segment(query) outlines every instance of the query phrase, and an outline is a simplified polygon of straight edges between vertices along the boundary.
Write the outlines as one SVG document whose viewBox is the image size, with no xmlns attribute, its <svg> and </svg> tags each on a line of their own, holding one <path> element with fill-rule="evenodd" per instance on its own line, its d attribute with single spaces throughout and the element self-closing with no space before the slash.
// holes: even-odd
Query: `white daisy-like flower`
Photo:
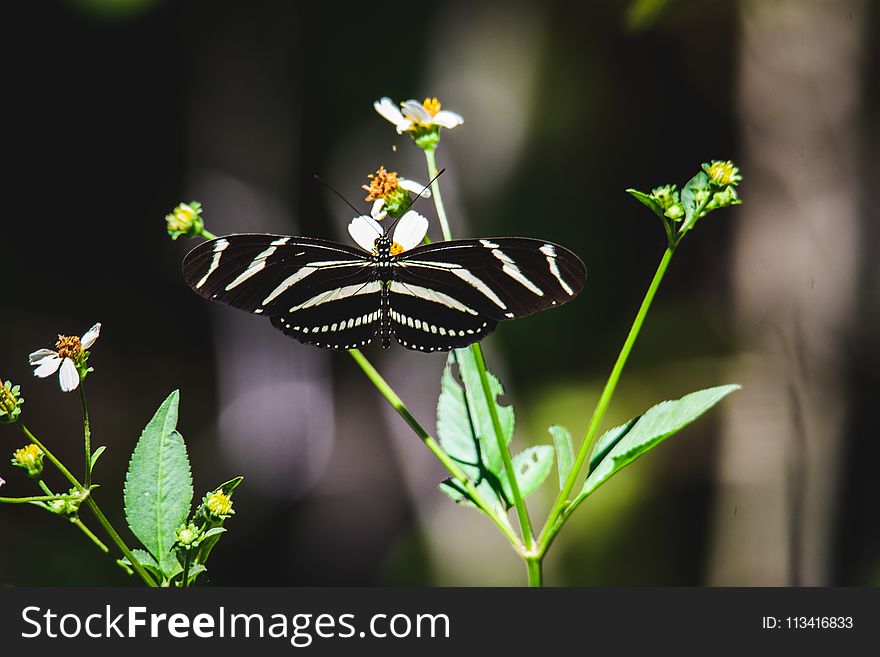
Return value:
<svg viewBox="0 0 880 657">
<path fill-rule="evenodd" d="M 95 343 L 99 336 L 101 327 L 101 323 L 97 323 L 81 337 L 60 335 L 56 346 L 56 350 L 44 349 L 37 350 L 29 355 L 29 363 L 35 368 L 34 375 L 40 378 L 45 378 L 59 371 L 59 381 L 62 391 L 67 392 L 75 390 L 81 381 L 78 366 L 83 357 L 85 351 Z"/>
<path fill-rule="evenodd" d="M 394 124 L 399 134 L 418 128 L 426 128 L 437 126 L 451 129 L 463 123 L 463 117 L 457 113 L 442 109 L 442 105 L 437 98 L 427 98 L 421 103 L 414 99 L 406 100 L 397 107 L 390 98 L 384 97 L 374 103 L 374 108 L 382 117 Z"/>
<path fill-rule="evenodd" d="M 400 219 L 394 229 L 392 240 L 391 255 L 398 255 L 417 246 L 423 241 L 428 229 L 428 220 L 416 211 L 410 210 Z M 370 216 L 362 215 L 350 221 L 348 229 L 351 236 L 357 244 L 367 251 L 373 252 L 375 240 L 384 235 L 384 231 L 377 221 Z"/>
</svg>

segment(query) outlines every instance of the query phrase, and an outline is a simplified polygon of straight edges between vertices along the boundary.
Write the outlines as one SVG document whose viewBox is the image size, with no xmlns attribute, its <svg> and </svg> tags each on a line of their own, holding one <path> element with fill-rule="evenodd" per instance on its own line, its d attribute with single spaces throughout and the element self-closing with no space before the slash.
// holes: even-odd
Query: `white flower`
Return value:
<svg viewBox="0 0 880 657">
<path fill-rule="evenodd" d="M 455 112 L 441 109 L 441 104 L 437 98 L 427 98 L 421 103 L 414 99 L 410 99 L 401 103 L 399 110 L 389 97 L 384 97 L 374 103 L 374 108 L 384 118 L 394 124 L 399 134 L 417 127 L 425 127 L 438 126 L 451 129 L 463 123 L 463 117 Z"/>
<path fill-rule="evenodd" d="M 428 220 L 416 211 L 410 210 L 399 220 L 393 232 L 391 254 L 396 255 L 417 246 L 423 241 L 428 229 Z M 356 243 L 364 249 L 371 252 L 374 250 L 374 241 L 385 233 L 382 228 L 372 217 L 362 215 L 351 220 L 348 228 L 350 234 Z"/>
<path fill-rule="evenodd" d="M 101 327 L 101 323 L 97 323 L 81 337 L 60 336 L 56 346 L 57 351 L 46 349 L 37 350 L 29 355 L 29 363 L 35 368 L 34 375 L 41 378 L 49 377 L 57 371 L 59 372 L 59 380 L 62 391 L 67 392 L 75 390 L 80 382 L 78 364 L 84 353 L 88 349 L 95 343 L 99 336 Z"/>
</svg>

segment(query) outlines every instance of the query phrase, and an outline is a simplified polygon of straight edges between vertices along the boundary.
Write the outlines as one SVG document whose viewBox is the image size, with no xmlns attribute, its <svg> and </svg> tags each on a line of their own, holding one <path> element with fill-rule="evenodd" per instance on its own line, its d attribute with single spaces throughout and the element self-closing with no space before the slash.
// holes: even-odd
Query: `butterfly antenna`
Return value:
<svg viewBox="0 0 880 657">
<path fill-rule="evenodd" d="M 338 197 L 345 203 L 354 211 L 356 216 L 365 214 L 359 210 L 350 202 L 338 191 L 327 182 L 320 177 L 316 174 L 313 174 L 313 179 L 318 182 L 324 185 L 333 193 Z"/>
<path fill-rule="evenodd" d="M 412 199 L 400 216 L 391 223 L 386 230 L 384 234 L 389 235 L 391 231 L 402 217 L 406 214 L 416 201 L 422 198 L 422 194 L 431 187 L 431 186 L 441 175 L 445 173 L 446 169 L 443 168 L 427 183 L 414 199 Z"/>
</svg>

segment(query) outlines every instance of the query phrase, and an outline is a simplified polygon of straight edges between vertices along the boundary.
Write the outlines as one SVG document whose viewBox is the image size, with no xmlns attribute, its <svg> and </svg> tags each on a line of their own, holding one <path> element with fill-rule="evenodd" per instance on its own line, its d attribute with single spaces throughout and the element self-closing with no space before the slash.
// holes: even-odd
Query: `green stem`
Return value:
<svg viewBox="0 0 880 657">
<path fill-rule="evenodd" d="M 522 543 L 512 530 L 508 524 L 497 515 L 480 494 L 464 472 L 442 447 L 421 425 L 415 418 L 399 397 L 363 354 L 357 349 L 350 349 L 349 353 L 361 368 L 373 384 L 395 410 L 407 423 L 450 473 L 467 491 L 475 503 L 495 524 L 518 552 L 522 547 Z"/>
<path fill-rule="evenodd" d="M 529 587 L 543 587 L 543 571 L 542 566 L 543 564 L 542 557 L 538 556 L 539 557 L 527 557 L 525 558 L 527 570 Z"/>
<path fill-rule="evenodd" d="M 484 359 L 479 342 L 471 344 L 471 350 L 474 355 L 478 372 L 480 377 L 481 385 L 492 423 L 498 448 L 504 465 L 505 475 L 511 491 L 514 504 L 521 528 L 524 543 L 527 550 L 532 550 L 534 546 L 533 533 L 527 509 L 516 479 L 509 448 L 505 440 L 504 435 L 497 412 L 496 398 L 491 389 Z"/>
<path fill-rule="evenodd" d="M 84 486 L 88 489 L 91 485 L 92 474 L 91 459 L 92 455 L 91 450 L 91 440 L 89 416 L 84 389 L 84 381 L 81 381 L 79 388 L 82 412 L 84 428 L 85 469 L 85 482 Z"/>
<path fill-rule="evenodd" d="M 40 489 L 44 491 L 48 495 L 55 496 L 55 494 L 41 478 L 37 482 Z"/>
<path fill-rule="evenodd" d="M 592 446 L 630 353 L 641 329 L 649 309 L 667 269 L 673 254 L 674 247 L 670 246 L 666 249 L 640 307 L 594 411 L 589 425 L 570 472 L 540 535 L 537 550 L 540 555 L 544 554 L 571 511 L 569 498 Z M 564 513 L 566 518 L 560 518 Z"/>
<path fill-rule="evenodd" d="M 186 550 L 185 555 L 184 566 L 182 576 L 183 578 L 181 584 L 181 588 L 188 588 L 189 574 L 191 558 L 190 554 L 190 550 Z"/>
<path fill-rule="evenodd" d="M 106 554 L 109 554 L 109 548 L 90 530 L 82 522 L 78 517 L 70 518 L 70 522 L 79 528 L 100 550 Z"/>
<path fill-rule="evenodd" d="M 215 238 L 218 237 L 203 227 L 200 232 L 200 236 L 207 240 L 217 239 Z"/>
<path fill-rule="evenodd" d="M 89 490 L 86 502 L 101 525 L 126 558 L 130 561 L 132 566 L 147 586 L 156 587 L 155 581 L 134 556 L 131 551 L 115 530 L 92 497 Z M 42 450 L 44 454 L 71 484 L 81 492 L 85 493 L 87 490 L 54 455 L 30 431 L 20 420 L 19 421 L 15 423 L 28 439 Z"/>
<path fill-rule="evenodd" d="M 452 239 L 448 221 L 443 203 L 438 180 L 436 178 L 438 171 L 435 160 L 435 151 L 431 149 L 424 151 L 427 162 L 429 178 L 434 180 L 431 185 L 431 189 L 441 228 L 444 240 L 448 241 Z"/>
<path fill-rule="evenodd" d="M 17 504 L 21 504 L 37 502 L 48 502 L 56 500 L 64 496 L 50 495 L 45 495 L 43 496 L 13 497 L 0 497 L 0 503 Z"/>
</svg>

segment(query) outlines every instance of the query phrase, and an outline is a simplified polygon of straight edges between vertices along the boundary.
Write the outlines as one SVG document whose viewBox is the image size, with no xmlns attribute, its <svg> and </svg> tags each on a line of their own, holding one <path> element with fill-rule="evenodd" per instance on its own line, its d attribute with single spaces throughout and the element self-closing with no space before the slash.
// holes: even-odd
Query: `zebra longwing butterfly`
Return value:
<svg viewBox="0 0 880 657">
<path fill-rule="evenodd" d="M 406 348 L 425 352 L 446 351 L 479 341 L 494 330 L 499 321 L 517 318 L 566 303 L 577 295 L 584 286 L 586 270 L 582 261 L 568 249 L 546 241 L 520 237 L 456 240 L 416 246 L 423 238 L 428 220 L 411 210 L 400 221 L 392 239 L 366 215 L 356 218 L 349 227 L 353 237 L 363 248 L 372 247 L 372 253 L 324 239 L 268 234 L 232 234 L 202 243 L 184 256 L 183 277 L 198 295 L 271 319 L 272 325 L 300 342 L 328 349 L 348 349 L 364 346 L 377 337 L 386 348 L 393 337 Z"/>
</svg>

